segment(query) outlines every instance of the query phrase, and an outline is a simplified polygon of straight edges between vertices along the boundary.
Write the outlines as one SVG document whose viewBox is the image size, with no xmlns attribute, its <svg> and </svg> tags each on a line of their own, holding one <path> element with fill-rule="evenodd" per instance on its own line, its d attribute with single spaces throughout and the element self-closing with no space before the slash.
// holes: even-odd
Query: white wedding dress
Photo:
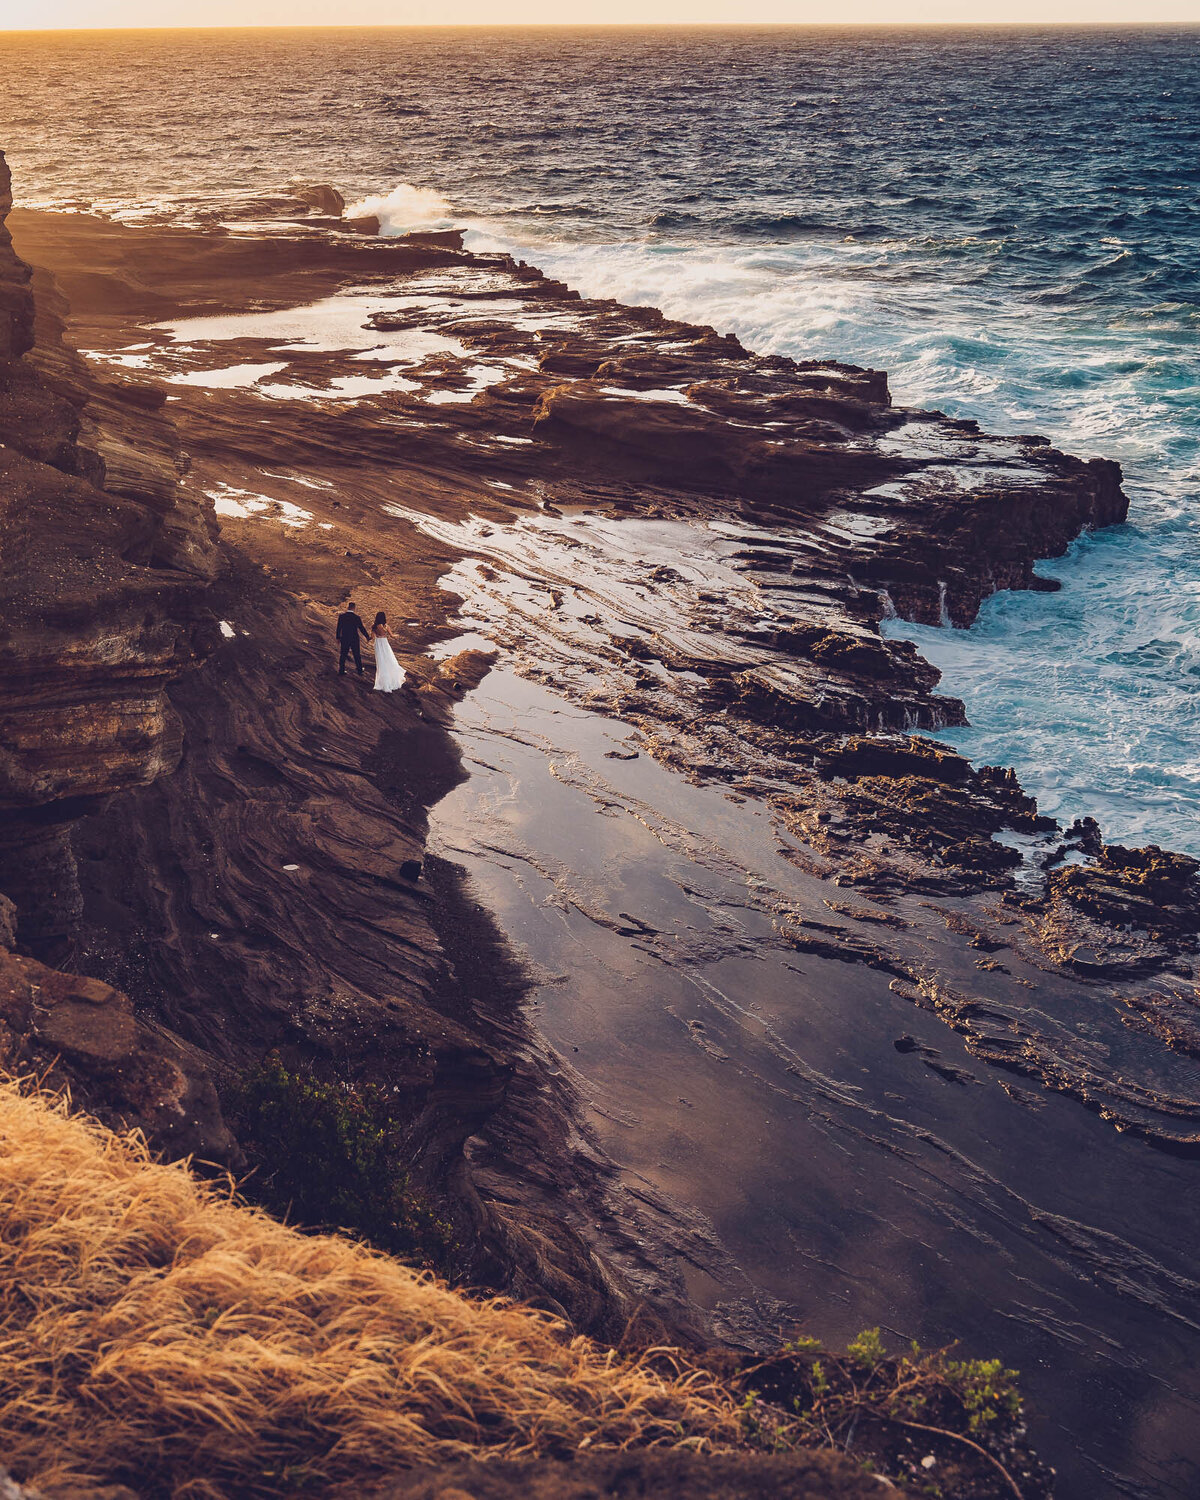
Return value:
<svg viewBox="0 0 1200 1500">
<path fill-rule="evenodd" d="M 405 681 L 405 674 L 399 663 L 387 638 L 378 635 L 374 640 L 376 667 L 374 686 L 375 691 L 392 692 L 402 687 Z"/>
</svg>

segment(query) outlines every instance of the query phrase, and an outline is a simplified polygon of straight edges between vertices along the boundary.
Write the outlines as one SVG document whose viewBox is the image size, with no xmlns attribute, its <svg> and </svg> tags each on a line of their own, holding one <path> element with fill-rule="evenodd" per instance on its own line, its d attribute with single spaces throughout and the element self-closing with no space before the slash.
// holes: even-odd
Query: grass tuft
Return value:
<svg viewBox="0 0 1200 1500">
<path fill-rule="evenodd" d="M 468 1458 L 559 1455 L 590 1446 L 738 1446 L 742 1419 L 714 1376 L 694 1370 L 685 1375 L 606 1352 L 544 1315 L 499 1301 L 474 1301 L 350 1239 L 299 1233 L 192 1176 L 185 1166 L 156 1163 L 138 1136 L 119 1136 L 69 1113 L 63 1101 L 25 1092 L 10 1082 L 0 1084 L 0 1450 L 15 1477 L 52 1495 L 80 1485 L 126 1483 L 142 1494 L 219 1500 L 306 1492 L 351 1496 L 397 1468 Z"/>
</svg>

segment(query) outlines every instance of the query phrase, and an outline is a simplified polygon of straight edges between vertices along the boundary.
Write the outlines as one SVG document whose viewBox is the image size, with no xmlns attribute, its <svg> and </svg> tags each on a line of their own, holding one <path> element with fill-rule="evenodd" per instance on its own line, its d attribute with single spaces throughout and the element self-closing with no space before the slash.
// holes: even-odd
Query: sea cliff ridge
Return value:
<svg viewBox="0 0 1200 1500">
<path fill-rule="evenodd" d="M 260 1126 L 246 1125 L 245 1082 L 264 1062 L 322 1085 L 391 1092 L 411 1187 L 445 1219 L 465 1281 L 535 1301 L 588 1335 L 767 1345 L 780 1309 L 682 1193 L 636 1193 L 589 1116 L 588 1077 L 562 1065 L 526 1003 L 531 978 L 454 863 L 428 850 L 430 810 L 468 774 L 454 729 L 472 695 L 501 670 L 631 734 L 627 753 L 763 811 L 797 883 L 760 896 L 776 943 L 836 995 L 913 1012 L 893 1044 L 918 1100 L 926 1088 L 992 1091 L 1018 1115 L 1044 1114 L 1048 1161 L 1064 1166 L 1087 1129 L 1112 1139 L 1114 1181 L 1134 1184 L 1150 1142 L 1182 1173 L 1200 1144 L 1193 965 L 1200 922 L 1196 860 L 1109 845 L 1089 820 L 1060 830 L 1001 768 L 978 767 L 920 733 L 964 720 L 913 647 L 880 633 L 886 616 L 965 626 L 994 589 L 1046 587 L 1033 564 L 1127 513 L 1117 465 L 1062 455 L 1037 434 L 997 439 L 939 413 L 896 407 L 880 371 L 754 355 L 729 336 L 578 294 L 509 256 L 470 254 L 454 232 L 384 240 L 343 222 L 326 192 L 253 204 L 255 221 L 211 233 L 11 210 L 6 168 L 0 168 L 0 209 L 17 241 L 0 240 L 0 464 L 5 596 L 0 756 L 5 814 L 0 883 L 14 918 L 3 963 L 7 1066 L 47 1068 L 107 1123 L 141 1128 L 157 1150 L 271 1173 Z M 1097 1276 L 1110 1300 L 1089 1308 L 1088 1324 L 1118 1338 L 1132 1298 L 1169 1320 L 1200 1301 L 1200 1289 L 1122 1238 L 1122 1206 L 1084 1191 L 1073 1217 L 1032 1231 L 1057 1240 L 1058 1297 Z M 410 686 L 396 703 L 333 676 L 332 619 L 348 596 L 386 599 Z M 791 1062 L 803 1108 L 829 1110 L 831 1139 L 884 1128 L 850 1097 Z M 907 1152 L 930 1127 L 961 1153 L 970 1104 L 950 1123 L 906 1116 Z M 721 1304 L 694 1295 L 688 1261 L 739 1293 Z M 658 934 L 634 911 L 626 935 L 653 949 Z M 1117 1442 L 1099 1462 L 1132 1462 Z"/>
</svg>

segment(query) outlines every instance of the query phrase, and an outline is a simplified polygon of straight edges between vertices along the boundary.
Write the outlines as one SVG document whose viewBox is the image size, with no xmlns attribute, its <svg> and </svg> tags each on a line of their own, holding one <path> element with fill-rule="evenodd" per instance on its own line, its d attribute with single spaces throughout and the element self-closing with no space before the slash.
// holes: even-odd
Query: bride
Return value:
<svg viewBox="0 0 1200 1500">
<path fill-rule="evenodd" d="M 405 674 L 398 662 L 389 640 L 389 632 L 385 613 L 381 611 L 376 615 L 373 627 L 374 647 L 376 666 L 374 689 L 378 691 L 392 692 L 402 687 L 405 680 Z"/>
</svg>

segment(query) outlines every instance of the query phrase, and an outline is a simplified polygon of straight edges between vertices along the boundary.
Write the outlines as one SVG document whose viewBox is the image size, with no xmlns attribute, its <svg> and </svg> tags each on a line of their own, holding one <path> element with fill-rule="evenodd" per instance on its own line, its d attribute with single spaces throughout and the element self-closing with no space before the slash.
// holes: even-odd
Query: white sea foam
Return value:
<svg viewBox="0 0 1200 1500">
<path fill-rule="evenodd" d="M 452 209 L 449 201 L 436 191 L 401 182 L 387 194 L 367 196 L 346 207 L 346 219 L 373 217 L 379 219 L 381 235 L 398 236 L 413 230 L 450 226 Z"/>
</svg>

